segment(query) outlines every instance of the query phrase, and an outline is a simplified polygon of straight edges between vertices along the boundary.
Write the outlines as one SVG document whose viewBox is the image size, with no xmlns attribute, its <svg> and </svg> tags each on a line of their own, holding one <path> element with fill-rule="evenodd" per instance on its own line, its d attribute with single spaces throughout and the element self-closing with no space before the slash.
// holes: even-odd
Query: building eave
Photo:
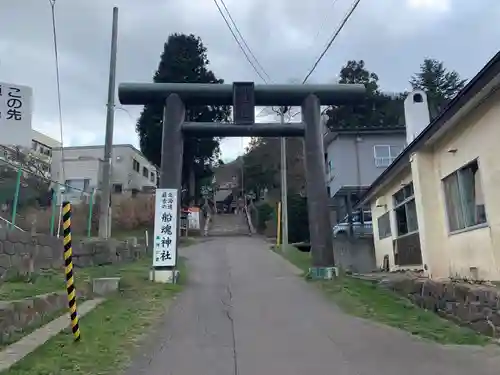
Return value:
<svg viewBox="0 0 500 375">
<path fill-rule="evenodd" d="M 460 119 L 469 113 L 494 92 L 497 90 L 500 83 L 500 53 L 499 51 L 448 105 L 403 151 L 388 168 L 384 170 L 374 182 L 356 205 L 356 207 L 365 204 L 375 197 L 378 192 L 394 178 L 407 167 L 410 161 L 410 156 L 427 145 L 433 142 L 458 124 Z"/>
</svg>

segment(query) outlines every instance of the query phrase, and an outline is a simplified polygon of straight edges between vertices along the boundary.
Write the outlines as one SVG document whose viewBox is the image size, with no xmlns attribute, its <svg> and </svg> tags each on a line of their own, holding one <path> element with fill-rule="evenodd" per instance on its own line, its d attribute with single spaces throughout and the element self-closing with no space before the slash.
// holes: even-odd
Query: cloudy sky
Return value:
<svg viewBox="0 0 500 375">
<path fill-rule="evenodd" d="M 232 37 L 212 0 L 55 0 L 59 43 L 64 141 L 66 145 L 103 144 L 104 136 L 112 9 L 114 5 L 120 8 L 117 82 L 150 81 L 159 61 L 164 42 L 170 33 L 179 32 L 199 35 L 208 49 L 211 67 L 218 76 L 229 82 L 236 80 L 260 80 L 247 62 Z M 379 75 L 383 90 L 398 91 L 408 87 L 408 79 L 426 56 L 443 60 L 447 67 L 456 70 L 466 78 L 472 77 L 500 47 L 500 28 L 496 27 L 500 18 L 500 0 L 362 0 L 358 8 L 311 78 L 311 82 L 326 83 L 334 81 L 341 66 L 349 59 L 364 59 L 368 68 Z M 274 83 L 283 83 L 302 79 L 322 50 L 351 4 L 353 0 L 225 0 L 226 4 L 243 35 Z M 59 132 L 52 30 L 49 0 L 0 0 L 0 81 L 32 86 L 34 93 L 33 128 L 58 139 Z M 133 127 L 142 107 L 128 107 L 123 111 L 118 104 L 115 119 L 114 143 L 139 143 Z M 247 140 L 229 139 L 222 142 L 223 159 L 231 159 L 240 153 Z"/>
</svg>

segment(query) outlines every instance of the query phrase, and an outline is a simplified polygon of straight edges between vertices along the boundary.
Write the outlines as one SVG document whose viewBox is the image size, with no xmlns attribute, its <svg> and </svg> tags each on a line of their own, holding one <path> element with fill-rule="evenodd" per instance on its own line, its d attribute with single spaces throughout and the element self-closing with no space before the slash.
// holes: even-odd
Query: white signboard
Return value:
<svg viewBox="0 0 500 375">
<path fill-rule="evenodd" d="M 188 221 L 189 229 L 193 229 L 198 230 L 200 229 L 200 209 L 197 207 L 190 207 L 188 210 Z"/>
<path fill-rule="evenodd" d="M 178 225 L 178 198 L 177 189 L 156 189 L 155 204 L 154 242 L 153 259 L 153 266 L 157 267 L 168 266 L 176 266 L 176 260 Z"/>
<path fill-rule="evenodd" d="M 3 145 L 13 145 L 31 148 L 32 136 L 32 129 L 31 125 L 32 117 L 32 90 L 30 87 L 0 82 L 0 134 L 2 134 L 0 143 Z"/>
</svg>

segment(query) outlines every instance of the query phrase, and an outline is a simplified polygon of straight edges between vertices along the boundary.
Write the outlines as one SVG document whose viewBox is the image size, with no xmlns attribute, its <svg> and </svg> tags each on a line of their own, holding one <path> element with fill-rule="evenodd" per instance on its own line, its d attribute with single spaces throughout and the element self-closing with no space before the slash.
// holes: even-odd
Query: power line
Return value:
<svg viewBox="0 0 500 375">
<path fill-rule="evenodd" d="M 233 37 L 249 63 L 260 78 L 266 83 L 267 83 L 267 81 L 265 77 L 260 72 L 252 61 L 240 42 L 237 37 L 230 24 L 228 20 L 224 14 L 221 8 L 217 2 L 217 0 L 213 0 L 219 12 L 227 26 Z"/>
<path fill-rule="evenodd" d="M 271 81 L 271 79 L 269 75 L 268 75 L 266 71 L 260 63 L 257 58 L 254 54 L 241 33 L 236 23 L 232 17 L 230 12 L 227 7 L 224 0 L 220 0 L 220 1 L 228 16 L 233 25 L 236 32 L 240 37 L 240 38 L 244 45 L 247 49 L 249 53 L 253 58 L 258 67 L 261 69 L 262 73 L 266 76 L 269 81 Z"/>
<path fill-rule="evenodd" d="M 325 12 L 325 16 L 322 22 L 319 27 L 315 37 L 314 40 L 318 39 L 320 35 L 321 31 L 326 25 L 327 22 L 330 15 L 330 11 L 326 11 L 328 12 Z M 333 0 L 331 4 L 331 8 L 333 8 L 336 4 L 339 1 L 337 0 Z"/>
<path fill-rule="evenodd" d="M 53 39 L 55 60 L 56 74 L 57 98 L 58 103 L 59 121 L 60 132 L 61 142 L 61 159 L 60 163 L 62 180 L 65 182 L 64 164 L 63 129 L 63 125 L 62 110 L 61 99 L 60 78 L 59 59 L 58 54 L 57 33 L 55 12 L 55 8 L 56 0 L 48 0 L 51 7 L 52 23 Z M 62 203 L 61 201 L 59 212 L 59 221 L 58 228 L 57 237 L 59 237 L 60 231 L 60 225 L 62 217 Z"/>
<path fill-rule="evenodd" d="M 361 0 L 355 0 L 352 7 L 347 13 L 339 26 L 329 41 L 325 48 L 321 54 L 315 62 L 301 84 L 305 84 L 306 82 L 315 70 L 324 56 L 327 52 L 341 31 L 359 4 Z"/>
</svg>

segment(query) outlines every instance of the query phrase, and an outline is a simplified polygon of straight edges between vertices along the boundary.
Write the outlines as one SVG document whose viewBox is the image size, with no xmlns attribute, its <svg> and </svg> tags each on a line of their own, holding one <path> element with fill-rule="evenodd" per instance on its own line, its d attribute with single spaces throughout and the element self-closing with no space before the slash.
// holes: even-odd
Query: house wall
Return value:
<svg viewBox="0 0 500 375">
<path fill-rule="evenodd" d="M 373 219 L 375 250 L 377 265 L 382 265 L 384 255 L 389 255 L 391 268 L 395 269 L 392 242 L 396 229 L 392 195 L 400 188 L 402 183 L 413 181 L 423 265 L 429 275 L 433 278 L 464 277 L 488 280 L 500 280 L 500 189 L 500 163 L 498 163 L 498 141 L 500 134 L 498 123 L 500 116 L 500 94 L 496 93 L 470 112 L 445 136 L 411 156 L 409 165 L 411 172 L 402 173 L 379 192 L 377 198 L 385 200 L 387 207 L 375 207 L 375 199 L 371 202 Z M 442 179 L 477 159 L 479 167 L 479 175 L 487 219 L 486 224 L 464 229 L 450 234 Z M 386 210 L 391 210 L 391 236 L 382 240 L 378 238 L 378 219 Z"/>
<path fill-rule="evenodd" d="M 330 196 L 332 196 L 343 186 L 349 186 L 370 185 L 382 172 L 387 167 L 379 167 L 375 166 L 374 145 L 387 145 L 398 147 L 402 150 L 406 143 L 406 138 L 405 133 L 401 133 L 383 134 L 373 134 L 365 133 L 358 136 L 354 134 L 340 134 L 327 146 L 325 152 L 327 153 L 326 166 L 326 176 L 327 184 L 330 189 Z M 332 167 L 329 170 L 329 161 Z"/>
<path fill-rule="evenodd" d="M 104 146 L 83 146 L 81 147 L 69 147 L 64 149 L 64 179 L 62 175 L 61 162 L 61 149 L 54 149 L 52 161 L 52 175 L 53 179 L 63 185 L 65 180 L 76 179 L 90 179 L 89 192 L 94 188 L 98 188 L 101 180 L 102 168 L 102 162 L 104 155 Z M 112 167 L 111 184 L 121 184 L 124 192 L 134 189 L 140 190 L 145 186 L 156 186 L 157 170 L 140 152 L 130 145 L 114 145 L 112 152 Z M 136 159 L 140 166 L 139 171 L 133 170 L 133 160 Z M 143 167 L 148 168 L 148 177 L 143 177 Z M 151 180 L 151 172 L 155 174 L 152 182 Z"/>
<path fill-rule="evenodd" d="M 378 268 L 383 267 L 383 260 L 385 255 L 389 255 L 389 264 L 391 271 L 396 269 L 394 258 L 393 240 L 396 238 L 397 229 L 394 211 L 393 196 L 403 186 L 413 181 L 410 168 L 406 168 L 388 185 L 379 193 L 379 202 L 386 204 L 381 207 L 377 207 L 374 200 L 371 203 L 373 230 L 373 236 L 375 248 L 375 254 L 376 264 Z M 382 239 L 379 238 L 378 218 L 387 212 L 390 212 L 389 217 L 390 217 L 391 235 Z"/>
<path fill-rule="evenodd" d="M 496 93 L 466 117 L 456 129 L 447 137 L 443 139 L 433 147 L 435 174 L 426 178 L 427 184 L 432 184 L 439 210 L 433 216 L 431 230 L 429 234 L 431 246 L 428 251 L 433 253 L 433 263 L 438 265 L 432 271 L 434 277 L 458 275 L 468 277 L 474 277 L 471 267 L 477 268 L 477 276 L 481 279 L 500 280 L 500 189 L 500 164 L 498 160 L 498 141 L 500 137 L 500 128 L 497 123 L 500 116 L 500 94 Z M 441 180 L 447 176 L 475 159 L 478 160 L 480 178 L 487 219 L 487 224 L 453 233 L 449 233 L 445 205 L 445 197 Z M 431 206 L 427 205 L 419 209 L 430 211 Z"/>
</svg>

